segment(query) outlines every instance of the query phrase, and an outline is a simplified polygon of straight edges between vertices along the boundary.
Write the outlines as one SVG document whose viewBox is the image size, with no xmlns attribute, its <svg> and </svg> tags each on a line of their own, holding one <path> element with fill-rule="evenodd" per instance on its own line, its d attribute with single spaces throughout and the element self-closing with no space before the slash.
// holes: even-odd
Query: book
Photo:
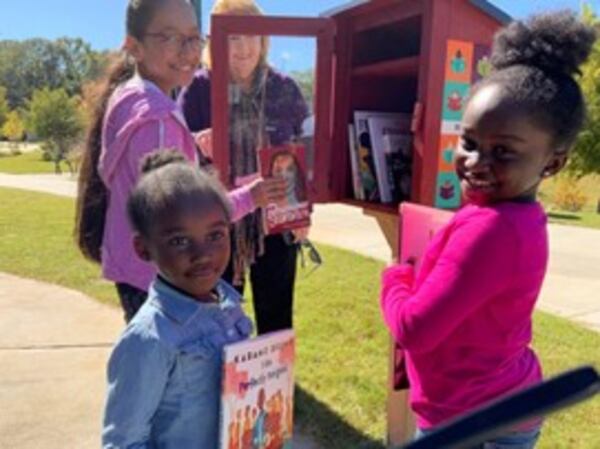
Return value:
<svg viewBox="0 0 600 449">
<path fill-rule="evenodd" d="M 426 249 L 433 236 L 453 217 L 453 212 L 403 201 L 400 205 L 399 236 L 399 261 L 404 262 L 409 259 L 413 259 L 416 273 L 419 269 Z M 409 384 L 406 366 L 404 350 L 394 343 L 393 360 L 393 390 L 403 390 L 409 388 Z"/>
<path fill-rule="evenodd" d="M 223 366 L 220 425 L 220 449 L 243 448 L 280 448 L 291 447 L 293 432 L 294 366 L 295 354 L 295 335 L 293 330 L 285 330 L 267 334 L 251 339 L 225 346 L 223 353 Z"/>
<path fill-rule="evenodd" d="M 383 134 L 383 150 L 391 192 L 392 202 L 397 203 L 408 200 L 411 196 L 412 174 L 412 134 L 390 134 Z"/>
<path fill-rule="evenodd" d="M 410 114 L 393 113 L 384 115 L 376 114 L 368 116 L 368 124 L 371 140 L 373 156 L 381 202 L 386 203 L 399 202 L 399 198 L 400 186 L 400 179 L 402 173 L 411 172 L 411 165 L 412 159 L 410 133 L 411 119 Z M 394 145 L 386 147 L 385 138 L 389 141 L 389 136 L 395 136 Z M 396 142 L 402 142 L 402 146 L 398 147 Z M 397 136 L 403 136 L 401 140 Z"/>
<path fill-rule="evenodd" d="M 264 209 L 265 230 L 267 234 L 279 233 L 283 231 L 305 227 L 310 225 L 310 216 L 311 208 L 308 198 L 305 162 L 305 150 L 303 146 L 298 144 L 288 144 L 280 146 L 260 149 L 258 153 L 262 177 L 266 178 L 276 176 L 282 177 L 287 180 L 286 197 L 284 203 L 270 203 Z"/>
<path fill-rule="evenodd" d="M 399 249 L 400 261 L 403 262 L 409 258 L 414 259 L 416 272 L 420 267 L 421 261 L 428 244 L 439 230 L 448 223 L 454 214 L 453 212 L 408 202 L 405 202 L 400 205 L 400 222 L 399 237 L 400 247 Z"/>
<path fill-rule="evenodd" d="M 374 162 L 370 134 L 369 135 L 368 119 L 369 115 L 373 113 L 372 111 L 354 111 L 354 125 L 356 137 L 356 145 L 358 157 L 358 169 L 365 201 L 376 202 L 380 202 L 380 196 Z"/>
<path fill-rule="evenodd" d="M 359 157 L 357 150 L 356 136 L 354 126 L 353 124 L 348 124 L 348 137 L 350 157 L 351 167 L 352 184 L 353 188 L 354 198 L 360 200 L 364 200 L 364 193 L 362 187 L 359 169 L 359 165 L 358 161 Z"/>
</svg>

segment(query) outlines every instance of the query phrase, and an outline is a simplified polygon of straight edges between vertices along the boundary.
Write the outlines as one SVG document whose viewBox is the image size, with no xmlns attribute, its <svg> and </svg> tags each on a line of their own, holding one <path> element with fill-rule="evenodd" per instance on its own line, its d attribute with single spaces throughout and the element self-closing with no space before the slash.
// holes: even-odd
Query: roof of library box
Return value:
<svg viewBox="0 0 600 449">
<path fill-rule="evenodd" d="M 488 15 L 494 18 L 503 24 L 507 24 L 513 20 L 511 16 L 487 0 L 466 0 L 470 3 Z M 321 17 L 329 17 L 370 2 L 372 0 L 353 0 L 345 4 L 330 9 L 325 11 L 320 14 Z"/>
</svg>

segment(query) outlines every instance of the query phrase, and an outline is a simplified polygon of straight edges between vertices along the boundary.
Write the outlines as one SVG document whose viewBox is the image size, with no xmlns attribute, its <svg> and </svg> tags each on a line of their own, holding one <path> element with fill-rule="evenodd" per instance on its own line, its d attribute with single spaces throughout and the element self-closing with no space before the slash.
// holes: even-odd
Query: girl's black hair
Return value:
<svg viewBox="0 0 600 449">
<path fill-rule="evenodd" d="M 205 207 L 220 207 L 224 212 L 228 222 L 231 218 L 231 207 L 226 193 L 218 179 L 214 176 L 187 161 L 180 151 L 163 149 L 149 154 L 143 159 L 141 167 L 142 175 L 128 198 L 127 209 L 129 221 L 135 232 L 147 237 L 149 233 L 150 227 L 158 215 L 167 211 L 177 210 L 180 205 L 192 203 L 199 211 Z"/>
<path fill-rule="evenodd" d="M 109 98 L 118 86 L 132 77 L 135 72 L 135 64 L 123 54 L 119 61 L 110 69 L 104 86 L 98 98 L 88 130 L 79 173 L 75 223 L 75 239 L 80 250 L 85 257 L 96 262 L 101 262 L 101 247 L 108 204 L 108 191 L 99 175 L 98 166 L 101 150 L 101 137 L 104 117 Z M 129 0 L 126 15 L 126 34 L 140 40 L 143 38 L 149 24 L 158 10 L 165 4 L 167 0 Z"/>
<path fill-rule="evenodd" d="M 570 10 L 532 16 L 526 21 L 514 21 L 495 35 L 491 59 L 493 73 L 474 87 L 473 92 L 491 84 L 500 84 L 506 93 L 507 100 L 519 111 L 529 114 L 539 126 L 553 133 L 555 147 L 560 151 L 568 151 L 574 142 L 585 120 L 585 104 L 581 89 L 573 76 L 580 74 L 579 66 L 586 61 L 592 49 L 596 36 L 594 29 L 584 24 Z"/>
</svg>

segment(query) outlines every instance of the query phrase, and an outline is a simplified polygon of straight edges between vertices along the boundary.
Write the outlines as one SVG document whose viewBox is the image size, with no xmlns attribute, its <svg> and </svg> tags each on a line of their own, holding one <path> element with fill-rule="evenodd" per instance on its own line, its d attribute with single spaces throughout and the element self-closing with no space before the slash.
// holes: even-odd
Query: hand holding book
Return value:
<svg viewBox="0 0 600 449">
<path fill-rule="evenodd" d="M 285 203 L 287 186 L 288 182 L 282 177 L 273 177 L 265 178 L 259 177 L 250 183 L 249 188 L 255 205 L 259 207 L 266 207 L 267 205 L 273 203 L 280 204 Z"/>
</svg>

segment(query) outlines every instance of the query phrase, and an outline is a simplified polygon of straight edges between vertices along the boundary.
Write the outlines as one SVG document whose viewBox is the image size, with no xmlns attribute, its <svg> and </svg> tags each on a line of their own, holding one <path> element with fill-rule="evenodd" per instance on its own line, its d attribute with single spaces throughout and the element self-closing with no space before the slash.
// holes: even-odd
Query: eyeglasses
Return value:
<svg viewBox="0 0 600 449">
<path fill-rule="evenodd" d="M 318 267 L 322 265 L 323 261 L 321 256 L 313 244 L 307 239 L 303 239 L 297 243 L 300 256 L 300 262 L 302 269 L 306 268 L 306 257 L 303 250 L 306 250 L 308 254 L 308 258 L 314 265 L 306 275 L 307 276 L 313 273 Z"/>
<path fill-rule="evenodd" d="M 160 44 L 164 46 L 169 51 L 175 53 L 181 53 L 188 49 L 194 52 L 200 52 L 205 44 L 205 41 L 203 37 L 199 35 L 186 36 L 181 34 L 167 34 L 158 32 L 160 33 L 146 33 L 145 36 L 155 38 L 159 40 Z"/>
</svg>

